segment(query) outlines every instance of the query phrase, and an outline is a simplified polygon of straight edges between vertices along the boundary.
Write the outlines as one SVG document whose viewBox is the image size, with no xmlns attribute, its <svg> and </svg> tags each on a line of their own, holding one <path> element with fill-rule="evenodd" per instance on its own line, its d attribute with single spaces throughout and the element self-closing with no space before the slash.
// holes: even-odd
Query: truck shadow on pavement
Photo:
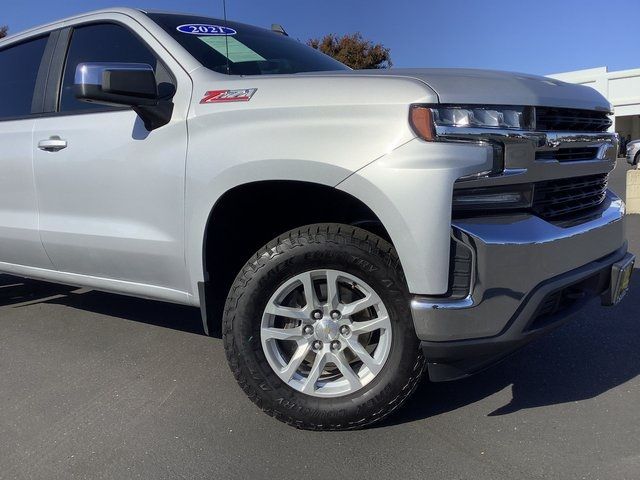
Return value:
<svg viewBox="0 0 640 480">
<path fill-rule="evenodd" d="M 490 416 L 504 415 L 531 408 L 577 401 L 595 397 L 632 379 L 640 373 L 640 270 L 635 269 L 630 292 L 620 305 L 610 308 L 602 308 L 597 300 L 592 302 L 568 324 L 527 346 L 498 365 L 467 379 L 448 383 L 432 383 L 425 380 L 404 408 L 377 426 L 381 427 L 416 421 L 446 413 L 479 401 L 511 386 L 512 398 L 508 403 L 486 414 Z M 23 279 L 0 274 L 0 309 L 17 308 L 38 303 L 52 303 L 116 318 L 203 335 L 199 309 L 194 308 Z"/>
<path fill-rule="evenodd" d="M 620 305 L 606 308 L 600 306 L 599 300 L 594 300 L 566 324 L 550 334 L 535 341 L 494 367 L 463 380 L 447 383 L 432 383 L 425 381 L 403 409 L 380 425 L 400 424 L 439 415 L 479 401 L 511 386 L 512 393 L 510 402 L 486 414 L 490 416 L 504 415 L 530 408 L 579 401 L 595 397 L 632 379 L 640 373 L 640 269 L 635 269 L 630 290 Z"/>
<path fill-rule="evenodd" d="M 5 275 L 0 275 L 0 308 L 17 308 L 39 303 L 52 303 L 126 320 L 168 328 L 185 332 L 204 335 L 199 309 L 186 306 L 112 294 L 70 286 L 49 283 Z"/>
</svg>

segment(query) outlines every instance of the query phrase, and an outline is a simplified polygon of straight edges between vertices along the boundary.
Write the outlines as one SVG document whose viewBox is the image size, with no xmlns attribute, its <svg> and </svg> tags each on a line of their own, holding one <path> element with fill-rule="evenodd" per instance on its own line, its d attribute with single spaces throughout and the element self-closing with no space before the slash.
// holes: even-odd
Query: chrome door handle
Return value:
<svg viewBox="0 0 640 480">
<path fill-rule="evenodd" d="M 61 137 L 53 136 L 48 139 L 42 140 L 38 143 L 38 147 L 40 150 L 52 152 L 57 152 L 67 147 L 67 141 L 60 138 Z"/>
</svg>

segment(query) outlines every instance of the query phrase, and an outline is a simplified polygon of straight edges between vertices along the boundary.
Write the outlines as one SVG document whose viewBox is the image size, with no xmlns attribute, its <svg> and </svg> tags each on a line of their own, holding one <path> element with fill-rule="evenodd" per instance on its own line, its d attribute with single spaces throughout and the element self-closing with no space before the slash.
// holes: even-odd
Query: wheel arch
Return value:
<svg viewBox="0 0 640 480">
<path fill-rule="evenodd" d="M 228 291 L 236 276 L 247 261 L 261 247 L 279 235 L 295 228 L 314 223 L 341 223 L 358 226 L 392 242 L 391 237 L 380 219 L 363 201 L 346 192 L 324 184 L 298 180 L 257 180 L 237 185 L 224 192 L 210 209 L 202 240 L 201 262 L 204 281 L 197 284 L 205 333 L 216 336 L 220 335 L 221 318 Z"/>
</svg>

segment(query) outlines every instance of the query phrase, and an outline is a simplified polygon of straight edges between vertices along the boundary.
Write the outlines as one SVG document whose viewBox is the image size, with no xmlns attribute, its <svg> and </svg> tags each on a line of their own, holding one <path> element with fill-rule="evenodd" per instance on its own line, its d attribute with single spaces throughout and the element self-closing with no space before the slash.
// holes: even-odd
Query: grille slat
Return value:
<svg viewBox="0 0 640 480">
<path fill-rule="evenodd" d="M 608 113 L 591 110 L 585 110 L 564 108 L 546 107 L 536 107 L 536 130 L 541 131 L 564 131 L 587 132 L 604 132 L 608 130 L 612 123 Z"/>
<path fill-rule="evenodd" d="M 570 190 L 597 185 L 606 186 L 608 178 L 607 174 L 600 174 L 598 175 L 583 177 L 578 177 L 566 179 L 561 179 L 544 182 L 540 182 L 536 184 L 537 190 L 541 192 L 556 192 L 566 190 Z"/>
<path fill-rule="evenodd" d="M 561 148 L 557 150 L 541 151 L 536 151 L 536 160 L 555 160 L 559 162 L 568 162 L 592 160 L 598 157 L 598 147 L 583 147 L 581 148 Z"/>
<path fill-rule="evenodd" d="M 608 174 L 601 174 L 589 176 L 540 182 L 535 184 L 532 210 L 543 219 L 556 220 L 563 220 L 570 216 L 581 215 L 598 206 L 605 200 L 607 188 Z"/>
</svg>

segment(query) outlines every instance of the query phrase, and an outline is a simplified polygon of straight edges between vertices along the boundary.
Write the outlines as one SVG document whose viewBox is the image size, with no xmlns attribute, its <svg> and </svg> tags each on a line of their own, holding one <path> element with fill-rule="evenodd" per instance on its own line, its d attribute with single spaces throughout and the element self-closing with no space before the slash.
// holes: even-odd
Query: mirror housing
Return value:
<svg viewBox="0 0 640 480">
<path fill-rule="evenodd" d="M 146 128 L 150 131 L 167 124 L 170 120 L 174 104 L 169 100 L 160 98 L 157 82 L 153 68 L 147 64 L 125 63 L 82 63 L 77 66 L 75 75 L 74 90 L 75 96 L 82 101 L 113 106 L 127 106 L 132 107 L 144 122 Z"/>
</svg>

